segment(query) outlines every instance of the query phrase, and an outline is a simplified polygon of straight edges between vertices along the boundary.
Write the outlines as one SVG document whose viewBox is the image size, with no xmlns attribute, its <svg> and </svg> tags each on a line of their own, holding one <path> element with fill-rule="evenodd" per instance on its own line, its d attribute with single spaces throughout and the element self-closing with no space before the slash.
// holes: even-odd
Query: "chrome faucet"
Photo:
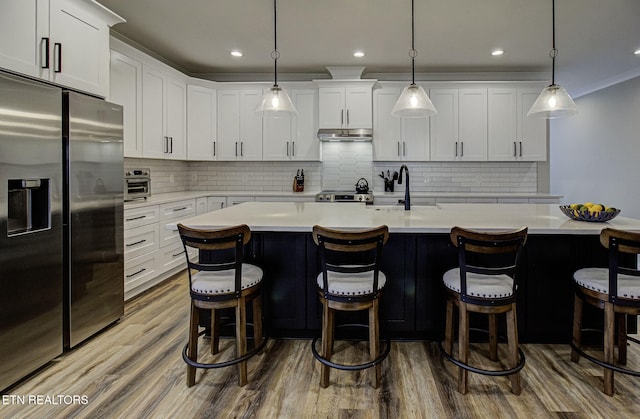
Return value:
<svg viewBox="0 0 640 419">
<path fill-rule="evenodd" d="M 406 181 L 405 194 L 405 199 L 403 200 L 399 200 L 399 203 L 404 203 L 404 209 L 406 210 L 410 210 L 410 201 L 409 178 L 409 171 L 408 167 L 404 164 L 403 164 L 400 169 L 400 171 L 398 181 L 398 185 L 402 184 L 402 182 L 403 170 L 406 174 L 406 176 L 405 183 Z"/>
</svg>

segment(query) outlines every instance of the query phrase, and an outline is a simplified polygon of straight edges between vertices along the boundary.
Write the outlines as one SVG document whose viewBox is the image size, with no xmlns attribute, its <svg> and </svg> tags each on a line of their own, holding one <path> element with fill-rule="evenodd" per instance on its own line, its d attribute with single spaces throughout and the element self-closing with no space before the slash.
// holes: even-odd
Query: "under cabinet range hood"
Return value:
<svg viewBox="0 0 640 419">
<path fill-rule="evenodd" d="M 372 129 L 366 129 L 319 129 L 318 134 L 318 138 L 322 141 L 338 141 L 342 142 L 355 141 L 372 141 Z"/>
</svg>

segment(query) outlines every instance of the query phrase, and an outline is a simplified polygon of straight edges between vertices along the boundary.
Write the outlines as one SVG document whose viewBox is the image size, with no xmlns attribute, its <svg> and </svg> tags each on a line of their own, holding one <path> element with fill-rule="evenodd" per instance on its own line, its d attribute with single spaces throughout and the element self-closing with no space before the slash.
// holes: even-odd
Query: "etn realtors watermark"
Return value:
<svg viewBox="0 0 640 419">
<path fill-rule="evenodd" d="M 64 394 L 48 395 L 38 395 L 34 394 L 24 395 L 18 395 L 6 394 L 2 396 L 2 405 L 86 405 L 89 401 L 88 396 L 84 395 L 68 395 Z"/>
</svg>

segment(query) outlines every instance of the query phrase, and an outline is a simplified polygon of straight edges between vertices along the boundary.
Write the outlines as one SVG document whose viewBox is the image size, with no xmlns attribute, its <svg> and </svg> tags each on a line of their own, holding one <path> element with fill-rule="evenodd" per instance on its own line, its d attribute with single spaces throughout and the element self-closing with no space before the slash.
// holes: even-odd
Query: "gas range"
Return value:
<svg viewBox="0 0 640 419">
<path fill-rule="evenodd" d="M 367 204 L 374 204 L 374 197 L 371 191 L 364 193 L 355 192 L 351 191 L 345 191 L 327 190 L 316 194 L 315 199 L 316 202 L 352 202 L 356 203 L 363 202 Z"/>
</svg>

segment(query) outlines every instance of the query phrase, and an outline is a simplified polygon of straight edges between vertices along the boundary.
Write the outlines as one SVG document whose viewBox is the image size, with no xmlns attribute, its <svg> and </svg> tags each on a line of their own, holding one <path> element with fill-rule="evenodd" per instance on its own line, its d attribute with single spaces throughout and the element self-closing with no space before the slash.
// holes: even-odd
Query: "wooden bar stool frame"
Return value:
<svg viewBox="0 0 640 419">
<path fill-rule="evenodd" d="M 627 335 L 627 315 L 640 315 L 640 298 L 627 298 L 618 295 L 618 275 L 622 274 L 635 277 L 640 281 L 640 270 L 619 265 L 621 254 L 640 254 L 640 233 L 631 232 L 609 228 L 601 230 L 600 239 L 601 244 L 609 250 L 608 273 L 608 292 L 599 292 L 583 286 L 575 282 L 573 329 L 571 345 L 571 361 L 578 363 L 580 356 L 604 368 L 603 390 L 606 395 L 613 396 L 614 390 L 614 372 L 635 376 L 640 376 L 640 371 L 628 369 L 615 364 L 615 346 L 617 342 L 618 348 L 618 364 L 627 365 L 627 341 L 640 344 L 640 341 Z M 592 332 L 594 331 L 604 333 L 603 358 L 598 358 L 587 353 L 581 349 L 582 332 Z M 582 316 L 583 306 L 585 302 L 604 311 L 604 331 L 582 328 Z M 615 335 L 616 331 L 618 336 L 616 342 Z"/>
<path fill-rule="evenodd" d="M 379 386 L 381 379 L 381 363 L 388 355 L 390 351 L 390 341 L 386 340 L 384 349 L 380 351 L 379 316 L 379 301 L 382 291 L 379 287 L 380 264 L 383 247 L 386 243 L 389 235 L 387 226 L 381 226 L 376 228 L 356 231 L 335 230 L 315 225 L 313 229 L 313 238 L 318 247 L 322 271 L 322 287 L 317 290 L 322 307 L 322 342 L 321 353 L 316 349 L 318 337 L 314 338 L 311 345 L 313 355 L 321 364 L 321 376 L 320 385 L 324 388 L 329 386 L 330 368 L 352 371 L 368 369 L 373 367 L 373 375 L 372 384 L 375 389 Z M 346 324 L 337 327 L 367 327 L 369 332 L 369 343 L 370 361 L 362 364 L 350 365 L 335 363 L 330 360 L 334 348 L 335 310 L 340 311 L 355 311 L 368 310 L 368 324 Z M 371 292 L 357 295 L 344 295 L 329 292 L 328 272 L 351 273 L 355 274 L 372 271 L 373 284 Z M 327 259 L 327 252 L 357 253 L 362 254 L 373 251 L 373 260 L 365 264 L 332 264 Z"/>
<path fill-rule="evenodd" d="M 489 376 L 510 376 L 512 394 L 521 394 L 521 383 L 519 371 L 525 366 L 525 356 L 518 342 L 516 307 L 517 269 L 527 237 L 527 228 L 504 232 L 489 233 L 473 231 L 459 227 L 453 227 L 450 234 L 451 241 L 458 249 L 458 257 L 460 277 L 460 293 L 446 287 L 447 294 L 445 336 L 444 343 L 438 342 L 439 349 L 443 357 L 458 367 L 458 391 L 462 394 L 468 393 L 468 371 Z M 498 361 L 497 314 L 506 314 L 508 350 L 508 368 L 497 370 L 482 369 L 469 364 L 469 330 L 487 333 L 489 337 L 489 360 Z M 513 280 L 512 290 L 509 296 L 502 298 L 485 298 L 468 294 L 467 289 L 467 273 L 486 275 L 509 275 Z M 472 265 L 467 263 L 467 257 L 470 253 L 490 255 L 505 254 L 513 254 L 513 263 L 495 267 Z M 469 311 L 489 315 L 489 331 L 469 327 Z M 454 324 L 453 306 L 458 307 L 459 328 L 458 335 L 458 359 L 452 355 L 453 348 Z"/>
<path fill-rule="evenodd" d="M 178 223 L 178 228 L 187 260 L 191 301 L 189 331 L 189 339 L 182 352 L 183 359 L 187 365 L 187 387 L 195 385 L 196 368 L 205 369 L 216 369 L 238 364 L 238 386 L 244 386 L 247 382 L 247 360 L 262 351 L 268 340 L 262 336 L 262 312 L 260 295 L 262 278 L 254 285 L 242 290 L 242 268 L 244 264 L 244 247 L 251 238 L 251 231 L 247 225 L 242 225 L 214 230 L 193 229 Z M 212 363 L 202 363 L 197 361 L 198 345 L 198 338 L 204 334 L 205 330 L 198 332 L 199 320 L 199 309 L 211 310 L 211 337 L 210 348 L 212 356 L 219 352 L 219 339 L 220 321 L 217 310 L 235 307 L 236 358 L 227 361 Z M 226 292 L 211 294 L 200 293 L 193 290 L 192 268 L 200 272 L 234 270 L 234 287 Z M 219 263 L 202 263 L 191 261 L 188 255 L 188 248 L 194 248 L 199 251 L 222 251 L 230 249 L 234 255 L 232 261 Z M 247 326 L 253 328 L 254 349 L 247 351 Z M 251 301 L 253 306 L 253 323 L 248 323 L 246 306 Z"/>
</svg>

